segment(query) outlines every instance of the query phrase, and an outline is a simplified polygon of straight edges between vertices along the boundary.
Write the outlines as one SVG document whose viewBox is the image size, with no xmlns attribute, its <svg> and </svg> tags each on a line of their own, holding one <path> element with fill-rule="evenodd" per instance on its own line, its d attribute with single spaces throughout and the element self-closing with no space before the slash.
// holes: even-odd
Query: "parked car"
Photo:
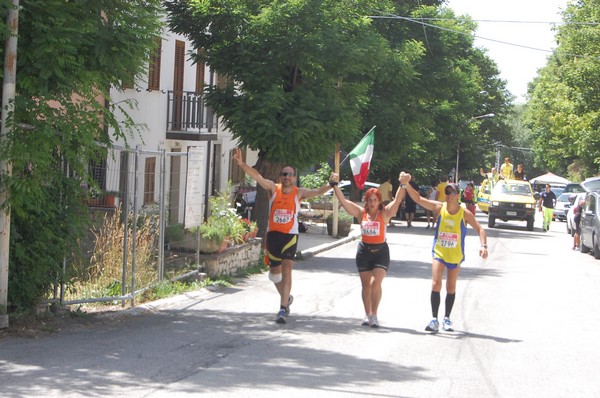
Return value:
<svg viewBox="0 0 600 398">
<path fill-rule="evenodd" d="M 562 193 L 557 199 L 556 204 L 553 211 L 554 217 L 557 220 L 562 221 L 566 221 L 566 213 L 571 204 L 570 197 L 574 194 L 570 193 Z"/>
<path fill-rule="evenodd" d="M 536 203 L 539 198 L 539 194 L 534 192 L 529 182 L 521 180 L 500 180 L 495 184 L 490 196 L 490 203 L 488 211 L 488 227 L 493 229 L 498 219 L 503 221 L 516 220 L 526 221 L 527 225 L 527 230 L 532 231 L 534 226 Z"/>
<path fill-rule="evenodd" d="M 567 233 L 573 236 L 575 233 L 574 209 L 581 199 L 585 199 L 586 192 L 582 192 L 575 194 L 570 192 L 570 204 L 567 210 L 566 225 L 567 223 Z"/>
<path fill-rule="evenodd" d="M 551 191 L 554 193 L 557 198 L 564 193 L 564 187 L 551 186 Z"/>
<path fill-rule="evenodd" d="M 580 183 L 584 189 L 585 191 L 590 192 L 588 191 L 600 190 L 600 176 L 595 176 L 597 177 L 591 177 L 586 179 L 582 182 Z"/>
<path fill-rule="evenodd" d="M 583 254 L 591 251 L 596 259 L 600 259 L 600 191 L 591 191 L 586 194 L 585 202 L 585 206 L 582 210 L 580 225 L 581 229 L 581 244 L 580 249 Z"/>
<path fill-rule="evenodd" d="M 480 186 L 477 193 L 477 205 L 480 211 L 487 214 L 489 209 L 490 201 L 490 197 L 492 189 L 492 185 L 488 179 L 485 179 Z"/>
<path fill-rule="evenodd" d="M 586 192 L 585 188 L 580 184 L 582 183 L 574 182 L 569 182 L 571 183 L 567 183 L 563 192 L 564 193 L 577 193 Z"/>
</svg>

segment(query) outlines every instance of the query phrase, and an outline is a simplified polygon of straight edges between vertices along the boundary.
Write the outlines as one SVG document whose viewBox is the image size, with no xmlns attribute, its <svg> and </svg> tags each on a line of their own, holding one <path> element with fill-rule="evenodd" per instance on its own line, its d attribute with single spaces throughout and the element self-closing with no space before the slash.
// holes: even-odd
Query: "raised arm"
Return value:
<svg viewBox="0 0 600 398">
<path fill-rule="evenodd" d="M 331 173 L 330 180 L 333 186 L 334 192 L 340 203 L 347 213 L 356 218 L 360 220 L 362 216 L 363 208 L 355 203 L 350 201 L 346 199 L 339 187 L 337 183 L 339 182 L 339 175 L 335 173 Z"/>
<path fill-rule="evenodd" d="M 398 213 L 398 209 L 404 198 L 406 193 L 406 189 L 404 189 L 401 182 L 399 177 L 400 184 L 392 202 L 388 203 L 384 209 L 383 215 L 386 221 L 391 219 Z"/>
<path fill-rule="evenodd" d="M 418 204 L 428 210 L 438 212 L 442 206 L 441 202 L 431 200 L 421 197 L 419 192 L 417 191 L 410 185 L 411 175 L 408 173 L 401 172 L 400 177 L 400 182 L 406 189 L 407 194 Z"/>
<path fill-rule="evenodd" d="M 330 185 L 328 184 L 324 184 L 324 185 L 320 187 L 317 189 L 312 189 L 300 188 L 298 192 L 299 197 L 301 200 L 304 199 L 308 199 L 316 196 L 320 196 L 324 194 L 330 189 Z"/>
<path fill-rule="evenodd" d="M 255 180 L 262 188 L 273 193 L 276 191 L 276 184 L 272 181 L 265 178 L 255 169 L 247 164 L 243 161 L 242 156 L 241 149 L 237 148 L 233 156 L 233 159 L 245 173 Z"/>
</svg>

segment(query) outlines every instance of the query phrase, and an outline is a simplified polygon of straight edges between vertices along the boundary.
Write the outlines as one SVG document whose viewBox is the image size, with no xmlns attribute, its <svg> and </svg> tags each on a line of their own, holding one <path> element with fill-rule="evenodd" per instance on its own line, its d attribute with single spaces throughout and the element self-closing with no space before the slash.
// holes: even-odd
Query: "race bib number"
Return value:
<svg viewBox="0 0 600 398">
<path fill-rule="evenodd" d="M 379 235 L 380 227 L 380 223 L 377 221 L 363 221 L 361 225 L 361 229 L 362 235 L 367 236 L 377 236 Z"/>
<path fill-rule="evenodd" d="M 453 248 L 457 247 L 458 243 L 458 234 L 454 233 L 442 232 L 440 232 L 438 238 L 438 245 L 444 248 Z"/>
<path fill-rule="evenodd" d="M 294 214 L 292 211 L 284 209 L 276 209 L 274 212 L 273 218 L 273 222 L 279 224 L 286 224 L 290 222 L 294 218 Z"/>
</svg>

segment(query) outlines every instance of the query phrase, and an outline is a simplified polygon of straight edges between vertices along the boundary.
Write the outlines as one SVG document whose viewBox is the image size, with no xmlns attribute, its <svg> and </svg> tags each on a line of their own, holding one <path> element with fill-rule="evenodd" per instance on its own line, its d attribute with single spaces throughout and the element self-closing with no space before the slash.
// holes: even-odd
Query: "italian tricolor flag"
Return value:
<svg viewBox="0 0 600 398">
<path fill-rule="evenodd" d="M 353 150 L 349 153 L 350 164 L 354 177 L 358 189 L 363 190 L 369 173 L 370 162 L 371 160 L 374 148 L 374 139 L 375 127 L 373 127 L 363 138 Z"/>
</svg>

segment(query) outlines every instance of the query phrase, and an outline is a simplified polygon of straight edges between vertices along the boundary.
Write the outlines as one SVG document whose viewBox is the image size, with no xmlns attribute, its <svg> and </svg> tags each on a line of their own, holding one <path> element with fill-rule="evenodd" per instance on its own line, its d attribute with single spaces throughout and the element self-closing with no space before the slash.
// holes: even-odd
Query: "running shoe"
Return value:
<svg viewBox="0 0 600 398">
<path fill-rule="evenodd" d="M 283 324 L 287 323 L 286 318 L 286 310 L 284 309 L 280 309 L 276 317 L 276 323 Z"/>
<path fill-rule="evenodd" d="M 290 307 L 294 300 L 294 298 L 290 293 L 288 300 L 288 304 L 286 310 L 285 316 L 289 316 L 290 312 Z"/>
<path fill-rule="evenodd" d="M 443 327 L 444 331 L 454 331 L 452 321 L 448 318 L 450 317 L 445 317 L 443 321 Z"/>
<path fill-rule="evenodd" d="M 426 331 L 437 332 L 439 329 L 439 323 L 437 319 L 435 318 L 433 318 L 426 327 L 425 329 Z"/>
<path fill-rule="evenodd" d="M 363 326 L 369 326 L 371 325 L 370 321 L 370 317 L 367 315 L 365 315 L 361 324 Z"/>
<path fill-rule="evenodd" d="M 378 319 L 376 314 L 372 314 L 369 318 L 370 322 L 370 327 L 375 328 L 379 328 L 379 324 Z"/>
</svg>

